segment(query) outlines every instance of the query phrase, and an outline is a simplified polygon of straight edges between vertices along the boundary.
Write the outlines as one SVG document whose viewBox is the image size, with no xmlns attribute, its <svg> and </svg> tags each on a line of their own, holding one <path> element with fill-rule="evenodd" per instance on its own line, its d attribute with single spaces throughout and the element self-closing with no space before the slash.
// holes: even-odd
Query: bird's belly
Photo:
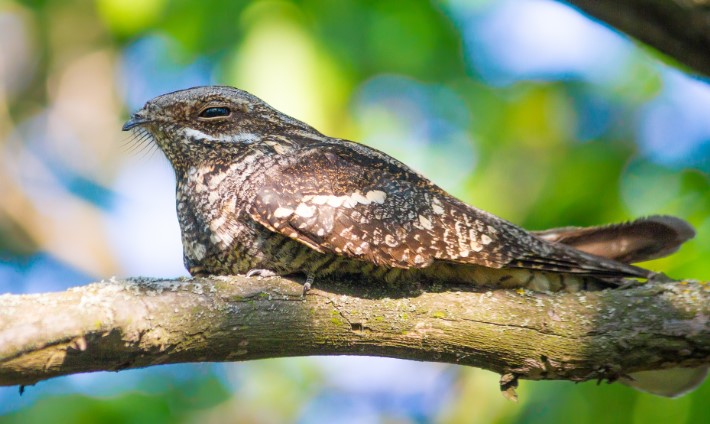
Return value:
<svg viewBox="0 0 710 424">
<path fill-rule="evenodd" d="M 378 266 L 371 262 L 349 258 L 331 253 L 321 253 L 295 240 L 270 231 L 257 224 L 231 228 L 229 243 L 213 234 L 207 234 L 203 237 L 206 248 L 195 248 L 189 243 L 185 244 L 186 262 L 201 273 L 216 275 L 244 274 L 253 269 L 265 269 L 280 275 L 303 274 L 313 276 L 317 279 L 346 277 L 363 279 L 368 284 L 394 284 L 398 286 L 431 282 L 446 284 L 466 284 L 494 288 L 522 288 L 537 291 L 565 291 L 572 292 L 603 287 L 594 279 L 566 274 L 523 269 L 495 269 L 482 266 L 435 262 L 428 267 L 406 269 Z"/>
<path fill-rule="evenodd" d="M 544 292 L 577 292 L 583 290 L 598 290 L 607 286 L 602 282 L 594 278 L 563 273 L 543 272 L 537 270 L 514 268 L 504 268 L 498 269 L 475 265 L 466 265 L 446 263 L 433 263 L 430 267 L 422 270 L 424 277 L 435 280 L 442 280 L 449 283 L 464 283 L 493 288 L 514 289 L 526 289 Z"/>
</svg>

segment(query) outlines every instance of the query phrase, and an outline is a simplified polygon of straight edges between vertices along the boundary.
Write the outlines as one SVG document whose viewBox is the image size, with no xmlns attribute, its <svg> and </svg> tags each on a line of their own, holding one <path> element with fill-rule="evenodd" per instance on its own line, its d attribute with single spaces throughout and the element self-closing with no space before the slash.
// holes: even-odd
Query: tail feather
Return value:
<svg viewBox="0 0 710 424">
<path fill-rule="evenodd" d="M 673 253 L 686 241 L 694 237 L 695 232 L 692 226 L 682 219 L 670 216 L 651 216 L 626 223 L 589 227 L 565 227 L 536 232 L 533 233 L 546 241 L 564 244 L 586 253 L 611 259 L 628 264 L 664 257 Z"/>
<path fill-rule="evenodd" d="M 703 365 L 696 368 L 676 368 L 660 370 L 644 371 L 631 374 L 630 376 L 621 378 L 620 382 L 624 384 L 635 388 L 641 391 L 660 396 L 675 398 L 691 392 L 702 384 L 705 380 L 708 374 L 708 365 Z"/>
</svg>

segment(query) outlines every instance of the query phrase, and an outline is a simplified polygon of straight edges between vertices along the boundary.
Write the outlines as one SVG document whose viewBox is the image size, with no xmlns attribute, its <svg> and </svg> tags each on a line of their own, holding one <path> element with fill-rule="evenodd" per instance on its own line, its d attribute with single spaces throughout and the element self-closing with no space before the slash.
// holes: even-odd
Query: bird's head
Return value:
<svg viewBox="0 0 710 424">
<path fill-rule="evenodd" d="M 261 142 L 266 136 L 295 130 L 304 131 L 316 131 L 307 125 L 279 112 L 260 99 L 242 90 L 226 86 L 202 86 L 168 93 L 157 97 L 147 102 L 143 108 L 133 114 L 123 127 L 123 131 L 133 131 L 136 136 L 156 142 L 176 168 L 189 161 L 190 157 L 213 149 L 218 144 L 229 149 Z"/>
</svg>

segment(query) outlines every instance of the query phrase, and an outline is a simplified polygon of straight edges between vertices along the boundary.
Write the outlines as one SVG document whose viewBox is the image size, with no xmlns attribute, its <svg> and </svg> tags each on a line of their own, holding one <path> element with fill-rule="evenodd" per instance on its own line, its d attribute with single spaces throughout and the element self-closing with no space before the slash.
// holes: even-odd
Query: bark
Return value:
<svg viewBox="0 0 710 424">
<path fill-rule="evenodd" d="M 592 17 L 600 20 L 621 31 L 630 35 L 662 52 L 698 73 L 710 77 L 710 0 L 567 0 L 567 2 Z"/>
<path fill-rule="evenodd" d="M 679 367 L 691 367 L 710 363 L 710 285 L 696 282 L 649 283 L 633 288 L 593 292 L 546 294 L 520 290 L 487 290 L 432 286 L 416 291 L 368 286 L 365 282 L 323 284 L 301 298 L 302 284 L 285 278 L 261 279 L 238 277 L 170 280 L 135 279 L 106 281 L 55 293 L 0 296 L 0 385 L 27 385 L 56 376 L 102 370 L 118 370 L 181 362 L 241 361 L 264 358 L 311 355 L 354 355 L 383 356 L 475 366 L 503 374 L 502 384 L 524 379 L 611 380 L 635 371 Z"/>
</svg>

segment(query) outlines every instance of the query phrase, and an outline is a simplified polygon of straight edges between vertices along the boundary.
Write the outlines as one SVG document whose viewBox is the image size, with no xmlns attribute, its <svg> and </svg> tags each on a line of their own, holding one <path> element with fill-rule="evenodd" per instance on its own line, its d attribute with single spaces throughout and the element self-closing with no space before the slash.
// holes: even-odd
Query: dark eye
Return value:
<svg viewBox="0 0 710 424">
<path fill-rule="evenodd" d="M 228 107 L 210 107 L 205 109 L 200 112 L 199 117 L 205 118 L 209 118 L 222 117 L 228 116 L 232 113 Z"/>
</svg>

